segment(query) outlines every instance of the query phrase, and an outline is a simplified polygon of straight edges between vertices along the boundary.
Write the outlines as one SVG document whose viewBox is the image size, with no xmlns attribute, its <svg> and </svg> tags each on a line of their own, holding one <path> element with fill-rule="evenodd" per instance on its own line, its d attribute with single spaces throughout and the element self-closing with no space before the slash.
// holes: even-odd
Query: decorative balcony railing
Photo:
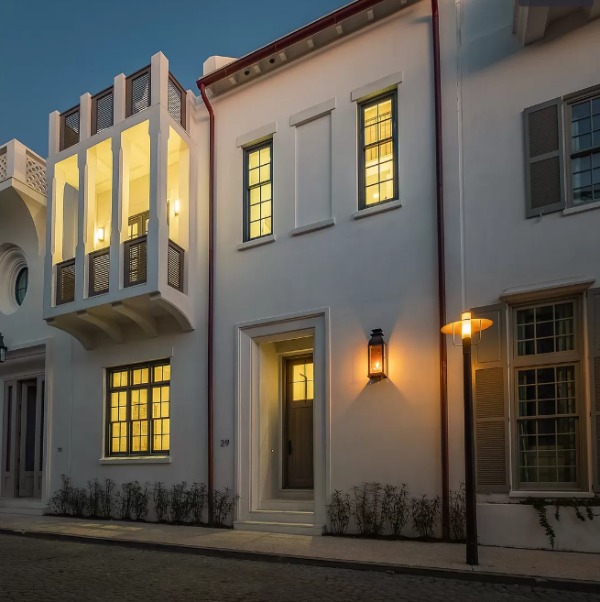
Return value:
<svg viewBox="0 0 600 602">
<path fill-rule="evenodd" d="M 59 305 L 74 301 L 75 291 L 75 258 L 61 262 L 56 265 L 56 304 Z"/>
<path fill-rule="evenodd" d="M 169 239 L 167 269 L 167 281 L 170 286 L 178 290 L 183 292 L 184 284 L 184 249 Z"/>
<path fill-rule="evenodd" d="M 0 182 L 7 178 L 7 166 L 8 168 L 7 159 L 7 151 L 6 147 L 2 147 L 4 148 L 0 148 Z"/>
<path fill-rule="evenodd" d="M 105 248 L 89 254 L 89 297 L 109 292 L 110 264 L 110 248 Z"/>
<path fill-rule="evenodd" d="M 124 286 L 127 287 L 145 283 L 147 280 L 147 234 L 124 242 Z"/>
<path fill-rule="evenodd" d="M 30 187 L 44 195 L 46 195 L 46 167 L 44 163 L 30 152 L 26 152 L 26 182 Z"/>
</svg>

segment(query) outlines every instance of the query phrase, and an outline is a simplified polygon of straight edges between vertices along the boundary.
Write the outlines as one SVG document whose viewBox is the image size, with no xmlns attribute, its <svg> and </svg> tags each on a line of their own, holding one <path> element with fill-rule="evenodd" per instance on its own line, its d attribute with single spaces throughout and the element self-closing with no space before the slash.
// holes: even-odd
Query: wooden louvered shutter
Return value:
<svg viewBox="0 0 600 602">
<path fill-rule="evenodd" d="M 588 296 L 588 326 L 590 365 L 591 418 L 592 422 L 592 481 L 594 491 L 600 492 L 600 289 L 594 289 L 589 291 Z"/>
<path fill-rule="evenodd" d="M 473 364 L 473 380 L 477 491 L 482 493 L 509 492 L 508 416 L 507 401 L 505 310 L 503 304 L 473 309 L 474 318 L 487 318 L 493 320 L 493 326 L 483 332 L 480 343 L 473 346 L 472 356 Z"/>
<path fill-rule="evenodd" d="M 526 181 L 527 185 L 526 198 L 526 216 L 530 218 L 564 209 L 565 203 L 563 165 L 563 133 L 562 102 L 560 98 L 528 108 L 524 112 L 525 154 Z"/>
</svg>

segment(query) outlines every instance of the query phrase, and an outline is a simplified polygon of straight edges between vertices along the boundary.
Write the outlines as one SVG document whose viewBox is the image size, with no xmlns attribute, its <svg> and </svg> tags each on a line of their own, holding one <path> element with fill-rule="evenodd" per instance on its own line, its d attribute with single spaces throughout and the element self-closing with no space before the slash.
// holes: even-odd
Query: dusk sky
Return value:
<svg viewBox="0 0 600 602">
<path fill-rule="evenodd" d="M 203 60 L 212 55 L 239 57 L 346 4 L 350 0 L 302 0 L 298 2 L 274 0 L 103 0 L 103 2 L 66 0 L 0 0 L 0 21 L 2 28 L 0 39 L 0 145 L 15 137 L 45 158 L 48 144 L 48 114 L 55 110 L 63 111 L 77 104 L 82 93 L 96 93 L 111 85 L 114 76 L 120 73 L 129 74 L 149 63 L 151 55 L 161 50 L 170 61 L 170 69 L 184 87 L 198 93 L 194 80 L 201 74 Z"/>
</svg>

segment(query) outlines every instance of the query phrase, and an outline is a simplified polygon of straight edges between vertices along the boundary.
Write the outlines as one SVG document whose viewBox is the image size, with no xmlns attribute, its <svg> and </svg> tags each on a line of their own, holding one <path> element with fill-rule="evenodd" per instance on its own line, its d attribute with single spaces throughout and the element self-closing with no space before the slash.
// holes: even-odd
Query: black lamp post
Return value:
<svg viewBox="0 0 600 602">
<path fill-rule="evenodd" d="M 0 333 L 0 363 L 5 363 L 6 359 L 7 348 L 4 343 L 4 339 L 2 333 Z"/>
<path fill-rule="evenodd" d="M 473 407 L 471 355 L 471 346 L 480 342 L 481 338 L 481 332 L 491 326 L 493 322 L 487 319 L 472 319 L 471 312 L 463 312 L 461 320 L 447 324 L 441 329 L 444 334 L 452 335 L 454 344 L 458 344 L 458 336 L 462 340 L 463 356 L 464 417 L 465 486 L 466 534 L 466 562 L 470 565 L 478 565 L 477 523 L 476 510 L 476 486 L 475 463 Z M 474 334 L 479 335 L 475 342 L 471 341 Z"/>
</svg>

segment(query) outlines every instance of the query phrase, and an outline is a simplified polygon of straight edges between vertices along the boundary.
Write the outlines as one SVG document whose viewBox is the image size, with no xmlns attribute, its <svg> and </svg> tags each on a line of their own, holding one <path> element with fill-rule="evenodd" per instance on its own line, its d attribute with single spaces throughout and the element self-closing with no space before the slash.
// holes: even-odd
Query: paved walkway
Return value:
<svg viewBox="0 0 600 602">
<path fill-rule="evenodd" d="M 486 546 L 480 546 L 480 565 L 475 567 L 466 566 L 464 559 L 465 549 L 461 544 L 403 541 L 383 541 L 349 538 L 298 535 L 238 530 L 225 530 L 157 524 L 9 514 L 0 514 L 0 532 L 18 532 L 31 535 L 102 540 L 140 546 L 182 548 L 202 554 L 218 555 L 242 558 L 272 559 L 304 563 L 319 563 L 338 566 L 417 573 L 421 572 L 439 576 L 452 576 L 491 580 L 536 579 L 549 582 L 588 582 L 584 585 L 600 588 L 600 555 L 594 554 L 515 549 Z"/>
</svg>

